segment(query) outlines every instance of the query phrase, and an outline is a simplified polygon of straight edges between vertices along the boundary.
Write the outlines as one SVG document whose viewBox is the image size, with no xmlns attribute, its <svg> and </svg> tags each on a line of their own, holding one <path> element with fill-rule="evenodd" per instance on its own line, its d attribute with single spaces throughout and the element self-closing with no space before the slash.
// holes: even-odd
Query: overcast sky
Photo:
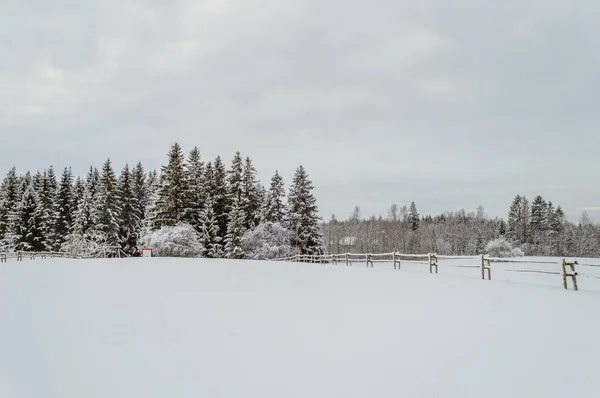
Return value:
<svg viewBox="0 0 600 398">
<path fill-rule="evenodd" d="M 220 154 L 228 165 L 236 150 L 252 158 L 264 183 L 278 168 L 288 184 L 297 165 L 304 164 L 313 180 L 322 217 L 346 218 L 356 203 L 365 215 L 386 213 L 390 204 L 416 203 L 422 215 L 483 205 L 491 216 L 505 216 L 515 194 L 541 195 L 564 207 L 569 219 L 576 220 L 583 209 L 600 221 L 600 45 L 600 2 L 553 0 L 369 0 L 118 0 L 3 0 L 0 18 L 0 173 L 15 165 L 20 171 L 69 166 L 82 176 L 91 163 L 99 166 L 109 155 L 117 167 L 142 160 L 148 169 L 164 164 L 169 146 L 176 140 L 187 151 L 197 144 L 206 160 Z"/>
</svg>

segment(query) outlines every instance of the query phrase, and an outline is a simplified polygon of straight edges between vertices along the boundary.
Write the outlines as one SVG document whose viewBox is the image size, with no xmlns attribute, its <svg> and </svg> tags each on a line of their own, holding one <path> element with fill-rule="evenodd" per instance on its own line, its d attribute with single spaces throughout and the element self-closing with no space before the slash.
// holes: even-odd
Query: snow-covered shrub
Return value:
<svg viewBox="0 0 600 398">
<path fill-rule="evenodd" d="M 246 258 L 257 260 L 262 260 L 286 257 L 296 254 L 293 248 L 290 244 L 292 234 L 279 223 L 263 222 L 255 229 L 245 233 L 243 239 L 242 243 Z"/>
<path fill-rule="evenodd" d="M 152 248 L 152 252 L 153 256 L 162 257 L 201 257 L 202 245 L 200 242 L 200 236 L 191 224 L 181 223 L 175 226 L 166 226 L 154 231 L 149 231 L 145 233 L 141 240 L 143 247 Z"/>
<path fill-rule="evenodd" d="M 507 241 L 504 237 L 500 237 L 496 239 L 489 242 L 486 247 L 486 253 L 491 256 L 500 258 L 511 257 L 521 257 L 525 255 L 522 250 L 518 248 L 513 248 L 511 243 Z"/>
</svg>

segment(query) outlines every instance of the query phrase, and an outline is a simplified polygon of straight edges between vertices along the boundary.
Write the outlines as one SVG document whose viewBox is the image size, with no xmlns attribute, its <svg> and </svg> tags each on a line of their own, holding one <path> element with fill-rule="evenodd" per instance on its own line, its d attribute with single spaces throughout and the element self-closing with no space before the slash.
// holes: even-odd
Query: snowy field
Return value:
<svg viewBox="0 0 600 398">
<path fill-rule="evenodd" d="M 425 265 L 405 263 L 401 271 L 394 271 L 390 264 L 376 264 L 372 270 L 357 262 L 352 266 L 193 259 L 151 259 L 115 260 L 38 260 L 0 264 L 0 398 L 267 397 L 441 397 L 456 398 L 597 396 L 600 389 L 600 291 L 600 279 L 581 279 L 581 291 L 564 291 L 560 275 L 513 273 L 514 264 L 500 265 L 492 271 L 493 281 L 481 281 L 479 269 L 453 267 L 449 260 L 441 262 L 439 275 L 429 275 Z"/>
</svg>

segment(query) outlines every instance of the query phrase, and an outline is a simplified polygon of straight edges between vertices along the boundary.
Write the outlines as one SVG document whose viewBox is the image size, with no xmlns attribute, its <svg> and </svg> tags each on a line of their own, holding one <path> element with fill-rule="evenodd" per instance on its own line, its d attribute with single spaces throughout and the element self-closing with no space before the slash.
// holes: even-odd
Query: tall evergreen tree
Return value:
<svg viewBox="0 0 600 398">
<path fill-rule="evenodd" d="M 202 256 L 209 258 L 221 258 L 223 254 L 222 240 L 220 236 L 219 226 L 213 208 L 213 201 L 211 196 L 209 195 L 206 199 L 205 209 L 203 210 L 202 219 L 203 231 L 201 241 L 203 245 L 203 249 Z M 210 164 L 206 167 L 212 169 Z"/>
<path fill-rule="evenodd" d="M 313 192 L 313 186 L 303 166 L 301 166 L 296 170 L 288 198 L 288 212 L 286 222 L 287 229 L 291 231 L 292 237 L 292 245 L 301 254 L 317 255 L 324 253 L 324 245 L 322 232 L 319 223 L 318 210 Z"/>
<path fill-rule="evenodd" d="M 17 250 L 30 251 L 42 251 L 45 249 L 43 232 L 42 227 L 42 208 L 38 200 L 38 197 L 34 190 L 33 183 L 25 184 L 22 200 L 18 207 L 17 214 L 17 219 L 18 223 L 16 226 L 15 236 L 17 245 Z"/>
<path fill-rule="evenodd" d="M 213 209 L 217 223 L 219 227 L 219 235 L 223 240 L 227 232 L 229 200 L 226 178 L 226 172 L 225 167 L 220 157 L 217 155 L 212 168 L 212 177 L 211 186 L 209 190 L 213 203 Z"/>
<path fill-rule="evenodd" d="M 410 225 L 412 231 L 416 231 L 419 227 L 420 218 L 419 217 L 416 206 L 414 202 L 411 202 L 410 208 L 408 216 L 408 221 Z"/>
<path fill-rule="evenodd" d="M 83 196 L 79 203 L 74 215 L 74 223 L 68 240 L 71 241 L 73 250 L 78 251 L 76 250 L 82 246 L 77 246 L 83 242 L 87 243 L 83 246 L 89 247 L 91 243 L 99 240 L 96 235 L 97 215 L 95 211 L 96 195 L 97 190 L 94 182 L 91 179 L 86 182 Z"/>
<path fill-rule="evenodd" d="M 266 195 L 266 200 L 263 219 L 268 222 L 276 222 L 280 223 L 283 221 L 285 214 L 285 210 L 284 201 L 285 193 L 284 182 L 277 170 L 271 180 L 270 188 Z"/>
<path fill-rule="evenodd" d="M 185 184 L 187 192 L 188 202 L 188 206 L 185 221 L 192 225 L 197 232 L 202 232 L 202 227 L 201 218 L 205 200 L 204 171 L 204 163 L 202 162 L 199 149 L 195 146 L 189 154 L 188 159 L 185 165 Z"/>
<path fill-rule="evenodd" d="M 117 189 L 117 181 L 110 159 L 107 159 L 103 166 L 97 191 L 94 209 L 97 224 L 96 229 L 100 245 L 107 249 L 113 250 L 119 246 L 120 241 L 119 237 L 120 221 L 119 217 L 120 213 L 119 200 L 119 195 Z"/>
<path fill-rule="evenodd" d="M 541 243 L 541 241 L 545 232 L 545 228 L 547 224 L 547 216 L 548 206 L 546 202 L 541 195 L 537 195 L 534 199 L 531 205 L 530 218 L 531 238 L 534 243 Z"/>
<path fill-rule="evenodd" d="M 231 165 L 231 168 L 228 172 L 227 177 L 227 181 L 229 193 L 230 202 L 228 207 L 232 207 L 233 203 L 237 202 L 238 206 L 242 200 L 243 190 L 242 178 L 243 174 L 243 161 L 239 150 L 235 155 Z"/>
<path fill-rule="evenodd" d="M 518 194 L 513 200 L 511 204 L 508 216 L 508 227 L 507 234 L 509 238 L 515 241 L 520 241 L 521 239 L 519 232 L 520 228 L 519 229 L 521 214 L 521 207 L 522 197 Z"/>
<path fill-rule="evenodd" d="M 19 180 L 17 175 L 16 168 L 13 168 L 9 170 L 0 187 L 0 246 L 9 247 L 15 242 L 12 236 L 14 229 L 13 223 L 21 197 Z"/>
<path fill-rule="evenodd" d="M 74 184 L 73 188 L 72 197 L 72 201 L 71 205 L 72 215 L 73 223 L 74 221 L 76 212 L 79 207 L 79 204 L 83 198 L 85 191 L 85 185 L 84 181 L 81 177 L 77 177 Z"/>
<path fill-rule="evenodd" d="M 43 172 L 41 190 L 39 194 L 39 198 L 42 209 L 42 224 L 43 234 L 45 238 L 44 243 L 47 251 L 53 250 L 54 224 L 54 204 L 56 199 L 57 189 L 57 184 L 56 177 L 53 166 L 49 166 L 51 167 Z"/>
<path fill-rule="evenodd" d="M 149 190 L 147 186 L 147 179 L 145 170 L 141 162 L 138 162 L 131 172 L 132 186 L 132 192 L 134 199 L 133 204 L 135 207 L 135 211 L 139 217 L 138 224 L 136 228 L 137 233 L 141 236 L 144 224 L 146 212 L 146 208 L 149 202 Z"/>
<path fill-rule="evenodd" d="M 244 253 L 242 246 L 243 237 L 245 230 L 244 224 L 245 218 L 244 210 L 241 208 L 241 204 L 239 200 L 234 200 L 232 208 L 229 214 L 229 220 L 227 234 L 224 241 L 225 243 L 224 253 L 226 258 L 235 259 L 240 259 L 244 257 Z"/>
<path fill-rule="evenodd" d="M 146 182 L 148 198 L 146 206 L 144 210 L 144 217 L 145 233 L 160 229 L 161 225 L 157 215 L 158 205 L 160 199 L 159 196 L 161 184 L 161 179 L 157 176 L 155 172 L 150 172 Z"/>
<path fill-rule="evenodd" d="M 187 195 L 185 183 L 184 166 L 184 155 L 178 143 L 174 143 L 168 155 L 169 159 L 168 165 L 162 167 L 160 179 L 161 183 L 158 194 L 157 213 L 157 224 L 159 227 L 166 226 L 173 226 L 184 220 L 188 207 Z"/>
<path fill-rule="evenodd" d="M 62 175 L 55 200 L 53 206 L 53 212 L 52 216 L 53 220 L 53 229 L 52 234 L 50 237 L 51 246 L 53 251 L 59 251 L 63 243 L 64 243 L 73 223 L 73 214 L 72 205 L 73 199 L 72 195 L 73 185 L 73 176 L 70 168 L 65 168 Z"/>
<path fill-rule="evenodd" d="M 256 178 L 256 170 L 254 167 L 250 158 L 246 156 L 242 178 L 242 199 L 240 202 L 241 208 L 245 214 L 245 220 L 244 225 L 245 229 L 252 229 L 260 223 L 262 201 L 259 192 L 259 184 Z"/>
<path fill-rule="evenodd" d="M 498 237 L 503 237 L 505 236 L 507 232 L 507 228 L 506 224 L 504 220 L 500 220 L 498 230 Z"/>
<path fill-rule="evenodd" d="M 140 230 L 140 220 L 142 216 L 139 212 L 138 199 L 134 193 L 132 178 L 128 165 L 125 165 L 118 181 L 118 190 L 120 211 L 119 220 L 119 241 L 123 252 L 131 256 L 137 254 L 138 250 L 138 242 Z"/>
</svg>

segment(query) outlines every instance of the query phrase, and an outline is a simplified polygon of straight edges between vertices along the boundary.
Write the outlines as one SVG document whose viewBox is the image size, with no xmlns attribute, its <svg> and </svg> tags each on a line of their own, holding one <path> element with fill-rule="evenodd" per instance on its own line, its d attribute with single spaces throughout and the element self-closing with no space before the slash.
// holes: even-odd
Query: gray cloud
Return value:
<svg viewBox="0 0 600 398">
<path fill-rule="evenodd" d="M 297 164 L 305 164 L 314 180 L 322 214 L 344 216 L 358 203 L 366 214 L 385 213 L 389 204 L 416 201 L 423 214 L 484 205 L 492 215 L 504 215 L 514 194 L 540 194 L 563 206 L 572 219 L 584 208 L 595 208 L 599 197 L 597 150 L 600 136 L 595 130 L 600 118 L 594 108 L 600 83 L 597 72 L 600 62 L 597 49 L 600 4 L 593 1 L 519 1 L 489 2 L 461 0 L 450 3 L 438 0 L 418 1 L 265 0 L 89 1 L 84 4 L 67 0 L 18 2 L 9 0 L 0 17 L 0 135 L 4 155 L 0 159 L 0 168 L 34 169 L 70 165 L 79 173 L 111 156 L 117 165 L 143 160 L 149 168 L 159 167 L 170 144 L 177 139 L 186 149 L 198 144 L 206 159 L 221 154 L 228 162 L 236 149 L 254 158 L 263 181 L 278 167 L 288 182 Z"/>
</svg>

